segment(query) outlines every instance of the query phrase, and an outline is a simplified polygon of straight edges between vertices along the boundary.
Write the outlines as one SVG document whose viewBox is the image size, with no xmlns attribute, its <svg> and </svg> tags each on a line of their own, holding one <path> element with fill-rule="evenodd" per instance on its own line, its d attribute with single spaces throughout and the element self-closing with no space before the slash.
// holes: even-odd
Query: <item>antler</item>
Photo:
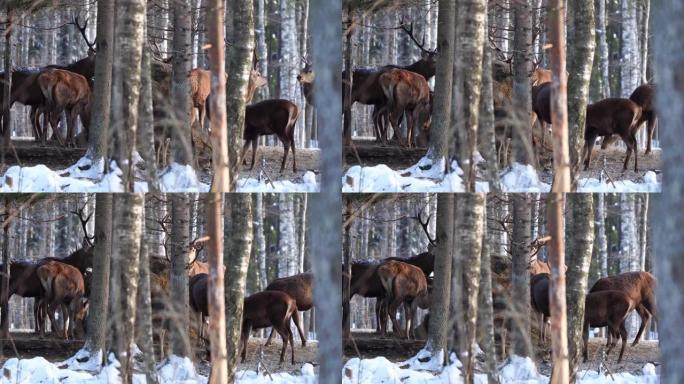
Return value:
<svg viewBox="0 0 684 384">
<path fill-rule="evenodd" d="M 428 50 L 424 48 L 425 44 L 425 34 L 423 35 L 423 39 L 422 43 L 419 43 L 413 34 L 413 23 L 408 24 L 410 25 L 407 28 L 405 23 L 402 18 L 400 25 L 400 29 L 404 31 L 421 51 L 427 53 L 435 53 L 435 51 Z"/>
<path fill-rule="evenodd" d="M 85 41 L 89 48 L 90 51 L 91 49 L 94 53 L 95 51 L 95 42 L 91 43 L 88 38 L 86 32 L 87 25 L 88 23 L 88 19 L 86 18 L 84 23 L 83 26 L 80 25 L 79 20 L 79 16 L 76 16 L 73 22 L 69 23 L 75 25 L 76 27 L 80 32 Z"/>
<path fill-rule="evenodd" d="M 163 245 L 165 252 L 165 257 L 170 263 L 171 261 L 168 256 L 167 245 L 167 244 L 169 237 L 169 233 L 167 228 L 165 224 L 166 220 L 169 218 L 169 214 L 166 214 L 161 220 L 157 220 L 157 221 L 165 235 Z"/>
<path fill-rule="evenodd" d="M 552 236 L 548 235 L 545 236 L 534 240 L 530 243 L 530 261 L 537 257 L 536 256 L 543 246 L 544 247 L 552 238 Z"/>
<path fill-rule="evenodd" d="M 89 236 L 87 228 L 87 224 L 90 219 L 91 218 L 93 213 L 91 212 L 84 220 L 83 216 L 83 212 L 85 207 L 85 205 L 76 211 L 71 211 L 78 216 L 82 226 L 85 235 L 84 238 L 85 240 L 91 247 L 94 246 L 92 240 L 94 240 L 94 236 L 92 237 Z"/>
<path fill-rule="evenodd" d="M 422 218 L 422 214 L 425 208 L 424 206 L 419 213 L 415 216 L 412 218 L 415 218 L 420 224 L 423 229 L 430 244 L 434 246 L 436 245 L 436 239 L 433 239 L 430 235 L 428 226 L 431 218 L 432 217 L 428 214 L 427 220 L 423 222 Z"/>
<path fill-rule="evenodd" d="M 191 253 L 194 253 L 194 257 L 191 261 L 187 263 L 187 267 L 189 267 L 196 261 L 197 257 L 198 254 L 201 249 L 203 249 L 203 244 L 204 242 L 209 240 L 211 236 L 204 236 L 195 239 L 191 241 L 189 245 L 189 249 Z"/>
</svg>

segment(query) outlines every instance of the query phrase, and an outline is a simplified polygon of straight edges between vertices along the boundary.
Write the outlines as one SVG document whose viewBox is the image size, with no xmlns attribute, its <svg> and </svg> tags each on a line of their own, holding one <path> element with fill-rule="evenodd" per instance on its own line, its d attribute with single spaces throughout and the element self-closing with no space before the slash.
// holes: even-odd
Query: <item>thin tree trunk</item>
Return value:
<svg viewBox="0 0 684 384">
<path fill-rule="evenodd" d="M 529 80 L 529 74 L 531 70 L 532 40 L 532 18 L 529 0 L 512 1 L 511 7 L 514 15 L 513 62 L 513 103 L 516 113 L 516 125 L 513 130 L 513 152 L 515 161 L 522 164 L 533 164 L 531 146 L 532 141 L 531 132 L 527 127 L 532 112 L 531 101 L 531 90 Z"/>
<path fill-rule="evenodd" d="M 265 289 L 268 284 L 268 280 L 266 264 L 266 243 L 264 233 L 264 218 L 263 220 L 264 213 L 263 194 L 261 193 L 255 195 L 256 202 L 254 215 L 255 215 L 254 224 L 253 222 L 255 233 L 254 237 L 255 239 L 255 245 L 257 256 L 259 263 L 259 278 L 260 284 L 259 286 L 260 290 Z"/>
<path fill-rule="evenodd" d="M 567 333 L 569 352 L 569 370 L 570 382 L 575 382 L 580 363 L 580 357 L 582 349 L 582 331 L 585 309 L 585 295 L 587 291 L 587 282 L 594 240 L 594 220 L 592 194 L 567 194 L 567 208 L 568 216 L 567 225 L 565 230 L 567 263 L 567 321 L 568 329 Z"/>
<path fill-rule="evenodd" d="M 599 277 L 604 277 L 608 275 L 608 268 L 607 259 L 608 259 L 605 217 L 605 194 L 601 193 L 596 193 L 596 232 L 597 248 L 599 271 Z"/>
<path fill-rule="evenodd" d="M 142 221 L 140 241 L 139 280 L 137 303 L 136 334 L 137 335 L 136 342 L 142 353 L 143 362 L 142 366 L 148 383 L 156 384 L 158 381 L 157 377 L 155 355 L 154 356 L 152 321 L 151 294 L 149 250 L 148 244 L 153 240 L 146 228 L 145 224 L 146 220 L 155 218 L 151 206 L 145 205 L 144 217 Z"/>
<path fill-rule="evenodd" d="M 352 42 L 354 27 L 354 22 L 350 4 L 345 11 L 346 13 L 346 20 L 344 34 L 344 40 L 345 44 L 344 53 L 344 66 L 345 70 L 344 74 L 343 83 L 345 84 L 343 97 L 346 102 L 343 107 L 343 133 L 344 145 L 347 146 L 351 145 L 351 139 L 352 135 L 351 128 L 352 118 L 351 114 L 352 100 L 352 80 L 353 76 L 352 57 Z"/>
<path fill-rule="evenodd" d="M 529 284 L 529 274 L 528 270 L 530 237 L 531 231 L 530 198 L 529 194 L 510 194 L 508 198 L 512 199 L 513 209 L 513 232 L 511 241 L 512 255 L 511 283 L 512 307 L 512 313 L 518 314 L 512 319 L 511 330 L 511 349 L 514 354 L 525 357 L 531 354 L 529 331 L 530 327 L 529 318 L 529 299 L 530 295 Z"/>
<path fill-rule="evenodd" d="M 8 2 L 6 12 L 7 17 L 5 31 L 4 35 L 5 39 L 4 60 L 4 79 L 3 92 L 2 119 L 0 123 L 2 127 L 3 143 L 3 148 L 9 148 L 11 132 L 11 112 L 10 108 L 11 104 L 11 83 L 12 65 L 11 54 L 12 50 L 11 39 L 11 33 L 13 29 L 13 20 L 12 7 Z M 1 154 L 2 158 L 0 159 L 4 165 L 5 161 L 5 150 L 3 149 Z"/>
<path fill-rule="evenodd" d="M 191 68 L 191 40 L 190 5 L 189 0 L 170 0 L 172 6 L 174 23 L 171 86 L 171 95 L 173 102 L 173 111 L 175 118 L 172 130 L 172 145 L 173 161 L 181 165 L 193 164 L 191 128 L 190 124 L 192 111 L 189 90 L 189 75 Z"/>
<path fill-rule="evenodd" d="M 159 186 L 155 148 L 154 122 L 153 109 L 153 98 L 150 49 L 147 32 L 146 32 L 143 48 L 141 68 L 141 81 L 140 98 L 138 106 L 138 139 L 140 154 L 145 160 L 146 177 L 148 185 L 149 192 L 155 193 L 159 191 Z M 146 25 L 149 24 L 146 17 Z M 146 31 L 149 27 L 145 27 Z"/>
<path fill-rule="evenodd" d="M 252 243 L 252 204 L 250 195 L 242 194 L 234 194 L 227 200 L 226 217 L 230 217 L 230 224 L 225 226 L 224 237 L 231 240 L 224 245 L 224 255 L 228 276 L 225 295 L 227 324 L 226 328 L 227 348 L 227 382 L 232 384 L 235 380 L 240 335 L 242 330 L 243 307 L 246 290 L 246 278 Z"/>
<path fill-rule="evenodd" d="M 494 336 L 494 321 L 492 287 L 492 276 L 490 250 L 492 245 L 495 244 L 494 239 L 489 230 L 487 224 L 488 217 L 495 217 L 494 206 L 488 202 L 483 218 L 482 241 L 480 281 L 480 285 L 478 293 L 478 314 L 477 323 L 479 338 L 479 342 L 485 357 L 484 367 L 489 383 L 498 383 L 498 374 L 496 368 L 496 354 Z"/>
<path fill-rule="evenodd" d="M 599 92 L 601 99 L 610 97 L 611 93 L 610 89 L 609 66 L 609 52 L 606 35 L 607 34 L 606 15 L 606 0 L 596 0 L 596 14 L 598 39 L 599 61 L 600 76 L 601 82 L 600 92 Z"/>
<path fill-rule="evenodd" d="M 3 231 L 2 254 L 2 283 L 1 292 L 3 292 L 2 299 L 2 307 L 0 311 L 1 322 L 0 326 L 3 339 L 9 337 L 9 295 L 10 267 L 9 244 L 9 233 L 10 225 L 12 221 L 11 214 L 10 200 L 9 195 L 5 195 L 4 202 L 4 211 L 2 227 Z M 0 348 L 4 348 L 4 342 L 0 341 Z M 4 349 L 0 349 L 0 355 L 3 354 Z M 8 51 L 10 46 L 5 46 Z M 12 72 L 8 70 L 7 72 Z"/>
<path fill-rule="evenodd" d="M 214 384 L 220 384 L 228 382 L 227 361 L 226 328 L 224 283 L 224 257 L 223 253 L 224 247 L 223 237 L 224 233 L 222 216 L 223 194 L 215 193 L 206 194 L 206 199 L 208 218 L 208 228 L 207 232 L 210 237 L 208 248 L 209 277 L 207 290 L 209 307 L 212 309 L 209 315 L 209 327 L 208 331 L 211 350 L 211 371 L 209 383 Z M 222 8 L 220 12 L 222 18 L 223 12 Z"/>
<path fill-rule="evenodd" d="M 188 195 L 178 193 L 170 195 L 172 227 L 169 241 L 171 252 L 171 265 L 169 282 L 172 314 L 170 323 L 171 351 L 175 356 L 184 357 L 190 355 L 190 347 L 187 332 L 187 326 L 189 318 L 188 305 L 189 294 L 188 289 L 188 280 L 186 268 L 187 261 L 187 248 L 190 243 L 188 230 L 190 222 Z"/>
<path fill-rule="evenodd" d="M 351 336 L 350 331 L 351 326 L 350 311 L 351 287 L 351 275 L 352 271 L 351 264 L 352 257 L 351 242 L 351 235 L 352 215 L 351 198 L 345 196 L 344 201 L 345 205 L 345 209 L 343 217 L 344 228 L 343 251 L 342 298 L 343 298 L 342 309 L 342 314 L 343 338 L 345 341 L 350 339 Z"/>
<path fill-rule="evenodd" d="M 554 0 L 549 3 L 548 22 L 551 47 L 550 51 L 553 80 L 551 88 L 551 116 L 553 131 L 552 139 L 553 149 L 554 178 L 552 192 L 569 192 L 571 187 L 568 139 L 567 81 L 566 74 L 565 45 L 565 26 L 563 13 L 565 6 L 565 0 Z"/>
<path fill-rule="evenodd" d="M 564 384 L 569 382 L 569 373 L 568 350 L 565 281 L 565 258 L 564 202 L 565 194 L 561 193 L 547 194 L 547 209 L 549 233 L 551 237 L 548 262 L 551 270 L 551 277 L 549 289 L 549 298 L 551 318 L 550 334 L 552 345 L 552 365 L 553 367 L 550 384 Z"/>
<path fill-rule="evenodd" d="M 224 0 L 210 0 L 208 4 L 208 22 L 207 26 L 209 34 L 209 60 L 212 77 L 211 88 L 211 112 L 210 123 L 211 127 L 212 167 L 214 176 L 211 187 L 211 192 L 230 192 L 230 173 L 228 153 L 226 105 L 226 86 L 223 35 Z"/>
</svg>

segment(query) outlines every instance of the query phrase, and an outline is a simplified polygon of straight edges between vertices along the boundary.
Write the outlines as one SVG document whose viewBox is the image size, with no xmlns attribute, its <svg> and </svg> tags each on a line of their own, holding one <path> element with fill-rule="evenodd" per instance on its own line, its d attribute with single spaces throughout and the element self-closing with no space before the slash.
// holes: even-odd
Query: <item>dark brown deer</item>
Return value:
<svg viewBox="0 0 684 384">
<path fill-rule="evenodd" d="M 305 65 L 303 69 L 302 68 L 297 76 L 297 80 L 301 85 L 302 89 L 302 93 L 308 105 L 314 106 L 314 86 L 315 74 L 309 61 L 305 61 Z"/>
<path fill-rule="evenodd" d="M 294 320 L 297 326 L 297 317 L 292 315 L 297 311 L 297 306 L 295 300 L 286 293 L 278 291 L 263 291 L 252 295 L 244 299 L 244 304 L 242 326 L 242 330 L 240 342 L 241 350 L 241 361 L 244 362 L 246 358 L 247 344 L 252 329 L 259 329 L 269 327 L 273 327 L 283 339 L 283 344 L 280 356 L 280 363 L 284 363 L 284 356 L 289 342 L 291 349 L 291 363 L 294 364 L 294 347 L 293 336 L 290 326 L 290 319 Z"/>
<path fill-rule="evenodd" d="M 240 156 L 242 163 L 246 164 L 245 154 L 250 143 L 252 147 L 252 160 L 249 170 L 253 169 L 255 162 L 255 158 L 258 145 L 258 137 L 268 135 L 277 135 L 284 146 L 284 154 L 279 172 L 283 172 L 290 147 L 292 148 L 293 166 L 293 172 L 296 172 L 296 162 L 295 143 L 294 139 L 296 122 L 299 114 L 299 109 L 295 104 L 288 100 L 280 99 L 270 99 L 246 107 L 245 120 L 245 127 L 243 137 L 245 141 Z"/>
<path fill-rule="evenodd" d="M 656 302 L 656 281 L 654 276 L 647 272 L 640 271 L 638 272 L 629 272 L 614 276 L 610 276 L 599 279 L 590 289 L 590 293 L 611 290 L 618 290 L 623 292 L 628 295 L 635 304 L 635 308 L 641 319 L 641 325 L 632 346 L 638 343 L 643 332 L 646 328 L 651 317 L 655 316 L 657 311 Z"/>
<path fill-rule="evenodd" d="M 379 76 L 378 81 L 387 99 L 387 105 L 390 115 L 390 121 L 395 132 L 399 133 L 399 121 L 402 115 L 406 112 L 407 120 L 407 139 L 405 143 L 400 133 L 398 134 L 400 143 L 410 147 L 414 146 L 414 142 L 413 133 L 416 126 L 420 130 L 421 134 L 428 129 L 430 121 L 430 90 L 427 82 L 423 76 L 410 71 L 398 69 L 391 69 L 383 73 Z"/>
<path fill-rule="evenodd" d="M 198 329 L 199 339 L 203 338 L 203 332 L 205 320 L 209 313 L 208 310 L 208 299 L 207 295 L 208 289 L 208 273 L 200 273 L 191 277 L 189 281 L 189 305 L 198 315 Z"/>
<path fill-rule="evenodd" d="M 386 321 L 386 314 L 381 306 L 381 300 L 386 295 L 376 269 L 381 264 L 375 261 L 357 260 L 352 262 L 350 284 L 351 288 L 350 293 L 350 299 L 357 294 L 365 298 L 376 298 L 375 310 L 376 318 L 376 332 L 381 333 L 385 326 L 380 323 Z"/>
<path fill-rule="evenodd" d="M 540 338 L 542 345 L 545 341 L 545 333 L 547 320 L 550 318 L 549 291 L 549 281 L 550 277 L 549 273 L 541 273 L 531 276 L 530 283 L 531 305 L 534 311 L 539 314 L 539 324 Z"/>
<path fill-rule="evenodd" d="M 608 98 L 587 106 L 585 130 L 584 163 L 584 169 L 588 170 L 591 159 L 592 151 L 596 138 L 600 136 L 604 137 L 615 134 L 620 136 L 623 141 L 627 146 L 627 150 L 623 167 L 623 171 L 626 171 L 629 160 L 634 151 L 634 171 L 638 173 L 637 157 L 638 159 L 636 134 L 638 127 L 638 123 L 641 117 L 641 108 L 635 103 L 628 99 L 612 98 Z"/>
<path fill-rule="evenodd" d="M 307 272 L 288 277 L 280 278 L 273 281 L 264 289 L 267 291 L 280 291 L 286 293 L 295 300 L 298 311 L 307 311 L 311 309 L 313 305 L 313 274 Z M 296 325 L 302 342 L 302 346 L 306 346 L 306 338 L 304 333 L 300 326 L 300 316 L 297 311 L 292 315 L 297 318 Z M 274 330 L 272 330 L 265 345 L 269 345 L 273 336 Z"/>
<path fill-rule="evenodd" d="M 37 80 L 40 70 L 36 68 L 20 68 L 12 71 L 10 99 L 10 107 L 16 102 L 31 107 L 30 116 L 32 127 L 37 141 L 42 131 L 39 122 L 39 117 L 46 100 L 43 95 Z M 4 106 L 4 94 L 0 91 L 0 101 Z M 0 121 L 4 114 L 4 109 L 0 108 Z M 0 78 L 4 78 L 4 73 L 0 73 Z"/>
<path fill-rule="evenodd" d="M 37 80 L 46 102 L 46 114 L 54 132 L 57 132 L 56 128 L 59 121 L 59 115 L 64 111 L 67 116 L 67 134 L 66 141 L 67 145 L 72 146 L 76 143 L 73 141 L 76 122 L 76 118 L 80 116 L 85 129 L 88 130 L 90 119 L 90 105 L 91 93 L 86 78 L 78 74 L 69 71 L 56 69 L 42 71 Z M 61 142 L 61 137 L 58 133 L 57 137 Z M 43 141 L 45 144 L 45 135 L 43 135 Z"/>
<path fill-rule="evenodd" d="M 585 363 L 588 358 L 587 348 L 588 340 L 588 327 L 608 327 L 608 333 L 612 336 L 612 341 L 608 340 L 606 355 L 616 346 L 618 340 L 622 338 L 622 344 L 620 353 L 617 362 L 620 363 L 625 349 L 628 334 L 625 325 L 625 320 L 630 312 L 635 308 L 636 302 L 629 297 L 624 291 L 606 290 L 587 294 L 585 302 L 585 314 L 583 328 L 583 355 Z"/>
<path fill-rule="evenodd" d="M 400 327 L 396 318 L 396 312 L 400 305 L 403 303 L 406 315 L 406 326 L 403 333 L 406 338 L 411 338 L 411 330 L 414 320 L 415 309 L 421 297 L 428 294 L 427 281 L 421 269 L 415 266 L 405 263 L 397 261 L 387 261 L 378 267 L 377 272 L 383 287 L 386 295 L 381 306 L 386 307 L 392 322 L 395 334 L 401 334 Z"/>
<path fill-rule="evenodd" d="M 7 295 L 1 294 L 1 303 L 6 303 L 15 294 L 25 298 L 34 298 L 34 309 L 35 329 L 38 334 L 43 334 L 44 330 L 45 309 L 43 299 L 45 295 L 36 271 L 37 264 L 27 261 L 12 261 L 10 264 L 10 274 L 9 289 Z M 0 270 L 2 269 L 2 265 L 0 265 Z"/>
<path fill-rule="evenodd" d="M 57 324 L 55 320 L 55 313 L 58 308 L 63 307 L 67 308 L 63 312 L 65 317 L 62 332 L 64 339 L 74 338 L 76 329 L 82 327 L 82 323 L 87 312 L 88 304 L 87 298 L 85 298 L 85 290 L 83 277 L 80 271 L 73 266 L 55 261 L 47 261 L 36 268 L 36 273 L 45 292 L 46 301 L 48 306 L 47 313 L 51 320 L 53 325 Z"/>
<path fill-rule="evenodd" d="M 641 107 L 642 111 L 641 117 L 637 124 L 637 130 L 645 121 L 647 124 L 647 146 L 645 154 L 649 154 L 651 151 L 653 136 L 657 122 L 657 116 L 655 108 L 655 84 L 643 84 L 635 89 L 629 98 L 631 100 Z"/>
</svg>

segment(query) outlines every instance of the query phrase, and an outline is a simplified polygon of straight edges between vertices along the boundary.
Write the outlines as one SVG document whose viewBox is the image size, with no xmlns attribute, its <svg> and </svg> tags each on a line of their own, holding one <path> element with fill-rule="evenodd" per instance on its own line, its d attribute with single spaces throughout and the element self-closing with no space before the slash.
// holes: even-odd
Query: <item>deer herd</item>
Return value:
<svg viewBox="0 0 684 384">
<path fill-rule="evenodd" d="M 96 52 L 95 44 L 89 41 L 86 34 L 87 20 L 82 26 L 77 17 L 72 23 L 78 28 L 88 47 L 87 57 L 65 66 L 49 65 L 38 68 L 14 68 L 11 74 L 10 107 L 16 102 L 30 107 L 30 119 L 35 140 L 45 145 L 48 139 L 48 123 L 52 130 L 52 139 L 64 146 L 82 146 L 87 145 L 90 120 Z M 246 142 L 240 157 L 244 164 L 245 153 L 250 143 L 253 150 L 251 167 L 253 168 L 258 136 L 276 135 L 286 147 L 280 171 L 283 171 L 290 146 L 293 153 L 293 171 L 296 171 L 294 132 L 300 109 L 293 102 L 283 99 L 270 99 L 246 107 L 244 138 Z M 157 59 L 156 54 L 152 64 L 153 112 L 155 123 L 155 145 L 157 161 L 162 164 L 167 164 L 168 141 L 174 137 L 173 110 L 171 103 L 171 66 L 168 60 Z M 198 140 L 203 140 L 205 145 L 210 128 L 205 126 L 205 116 L 209 118 L 211 94 L 211 76 L 208 70 L 196 68 L 189 73 L 188 82 L 192 109 L 191 114 L 192 146 L 194 150 Z M 255 56 L 248 83 L 248 89 L 245 102 L 249 105 L 257 90 L 269 82 L 256 70 L 257 60 Z M 60 121 L 63 113 L 66 118 L 66 140 L 60 130 Z M 76 135 L 78 117 L 84 128 Z M 4 94 L 0 91 L 0 101 L 4 107 Z M 2 120 L 3 108 L 0 112 L 0 123 Z M 4 79 L 4 73 L 0 73 L 0 78 Z M 228 81 L 230 76 L 225 74 Z M 45 122 L 40 121 L 44 116 Z"/>
</svg>

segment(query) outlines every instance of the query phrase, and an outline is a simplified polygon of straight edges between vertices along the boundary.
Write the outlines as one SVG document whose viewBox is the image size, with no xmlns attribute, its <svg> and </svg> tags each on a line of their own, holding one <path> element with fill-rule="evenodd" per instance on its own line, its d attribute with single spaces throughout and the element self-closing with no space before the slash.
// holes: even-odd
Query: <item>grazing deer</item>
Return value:
<svg viewBox="0 0 684 384">
<path fill-rule="evenodd" d="M 88 307 L 88 301 L 85 295 L 85 290 L 83 277 L 80 271 L 73 266 L 55 261 L 48 261 L 43 263 L 36 268 L 36 273 L 45 292 L 45 298 L 48 306 L 47 313 L 53 325 L 57 324 L 55 320 L 55 312 L 60 307 L 66 308 L 63 312 L 65 317 L 62 332 L 64 339 L 74 338 L 77 327 L 82 327 L 82 322 L 86 315 Z"/>
<path fill-rule="evenodd" d="M 651 317 L 656 315 L 656 298 L 655 294 L 656 288 L 656 281 L 654 276 L 648 272 L 640 271 L 638 272 L 629 272 L 613 276 L 604 277 L 596 281 L 590 290 L 590 293 L 611 290 L 616 290 L 621 291 L 628 295 L 635 304 L 635 308 L 641 319 L 641 325 L 632 346 L 638 343 L 643 332 L 646 328 Z"/>
<path fill-rule="evenodd" d="M 625 349 L 628 334 L 625 325 L 625 320 L 630 312 L 634 309 L 637 304 L 629 295 L 622 291 L 614 290 L 607 290 L 603 291 L 592 292 L 586 295 L 585 304 L 585 313 L 583 327 L 583 355 L 585 363 L 588 358 L 587 348 L 588 340 L 588 327 L 608 327 L 608 333 L 612 336 L 612 341 L 608 339 L 606 355 L 616 346 L 618 340 L 622 338 L 622 344 L 620 353 L 617 362 L 620 363 Z"/>
<path fill-rule="evenodd" d="M 623 141 L 627 146 L 627 150 L 623 167 L 623 172 L 627 170 L 627 166 L 633 151 L 634 153 L 634 171 L 638 173 L 637 158 L 638 159 L 636 133 L 638 128 L 638 124 L 642 114 L 640 106 L 628 99 L 614 98 L 608 98 L 587 106 L 585 129 L 584 164 L 584 169 L 588 170 L 591 159 L 592 151 L 596 138 L 600 136 L 610 136 L 615 134 L 620 136 Z"/>
<path fill-rule="evenodd" d="M 387 312 L 390 316 L 395 333 L 400 334 L 400 327 L 396 318 L 396 311 L 403 302 L 406 316 L 406 326 L 403 333 L 407 339 L 411 337 L 411 328 L 413 324 L 415 315 L 415 310 L 420 301 L 424 301 L 424 296 L 428 295 L 427 281 L 421 269 L 415 266 L 405 263 L 397 261 L 386 261 L 376 269 L 386 295 L 381 306 L 387 307 Z"/>
<path fill-rule="evenodd" d="M 286 293 L 279 291 L 263 291 L 254 294 L 244 299 L 244 304 L 242 326 L 242 330 L 240 342 L 241 348 L 241 362 L 244 362 L 246 358 L 247 344 L 251 330 L 272 327 L 282 337 L 283 341 L 280 357 L 280 363 L 284 363 L 284 357 L 288 343 L 290 344 L 291 354 L 291 363 L 294 364 L 294 347 L 293 336 L 290 326 L 290 319 L 294 320 L 298 328 L 297 317 L 292 315 L 297 311 L 297 306 L 295 300 Z"/>
<path fill-rule="evenodd" d="M 67 116 L 67 145 L 71 146 L 75 145 L 73 139 L 76 122 L 76 118 L 80 116 L 85 129 L 88 130 L 90 119 L 90 105 L 91 93 L 86 78 L 78 74 L 64 70 L 54 69 L 50 69 L 41 72 L 37 79 L 39 85 L 46 101 L 46 111 L 50 124 L 55 133 L 59 120 L 59 115 L 64 111 Z M 61 135 L 57 134 L 59 141 L 61 141 Z M 45 144 L 45 135 L 43 135 L 43 144 Z"/>
<path fill-rule="evenodd" d="M 286 293 L 295 300 L 298 311 L 308 311 L 313 307 L 313 273 L 301 273 L 296 275 L 277 279 L 271 282 L 265 289 L 267 291 L 280 291 Z M 304 333 L 299 325 L 301 320 L 298 312 L 296 312 L 292 315 L 298 319 L 295 321 L 302 343 L 302 347 L 306 346 L 306 338 Z M 272 330 L 265 345 L 269 345 L 274 334 L 274 330 Z"/>
</svg>

